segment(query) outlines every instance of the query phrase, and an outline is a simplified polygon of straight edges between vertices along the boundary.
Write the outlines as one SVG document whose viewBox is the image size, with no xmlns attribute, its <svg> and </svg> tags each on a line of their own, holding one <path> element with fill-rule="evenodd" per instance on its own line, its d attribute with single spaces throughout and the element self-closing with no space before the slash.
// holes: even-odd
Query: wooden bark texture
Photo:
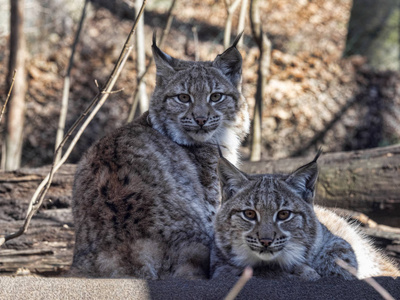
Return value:
<svg viewBox="0 0 400 300">
<path fill-rule="evenodd" d="M 42 206 L 34 217 L 27 232 L 20 237 L 9 241 L 0 248 L 0 274 L 27 274 L 32 273 L 44 275 L 50 275 L 61 274 L 68 269 L 72 261 L 74 237 L 73 223 L 71 209 L 71 191 L 76 165 L 64 165 L 55 175 L 52 186 L 49 191 Z M 10 172 L 0 172 L 0 235 L 9 234 L 18 230 L 22 225 L 30 199 L 37 187 L 50 170 L 49 166 L 35 169 L 22 169 Z"/>
</svg>

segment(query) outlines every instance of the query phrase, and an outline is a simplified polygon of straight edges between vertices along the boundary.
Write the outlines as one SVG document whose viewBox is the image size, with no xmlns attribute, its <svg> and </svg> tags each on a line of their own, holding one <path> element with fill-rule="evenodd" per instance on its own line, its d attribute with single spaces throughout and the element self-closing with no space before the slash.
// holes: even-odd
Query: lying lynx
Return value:
<svg viewBox="0 0 400 300">
<path fill-rule="evenodd" d="M 224 158 L 220 158 L 219 171 L 222 190 L 222 206 L 217 214 L 215 224 L 215 243 L 211 260 L 211 270 L 214 278 L 224 273 L 239 274 L 248 265 L 254 267 L 256 275 L 273 277 L 277 275 L 288 276 L 298 275 L 305 280 L 315 280 L 327 276 L 337 276 L 347 279 L 353 278 L 351 274 L 336 264 L 335 259 L 341 259 L 358 270 L 358 277 L 381 276 L 387 275 L 394 276 L 400 275 L 399 271 L 386 258 L 373 248 L 367 239 L 354 227 L 332 212 L 313 205 L 315 186 L 318 174 L 317 162 L 320 152 L 314 160 L 288 175 L 248 175 L 238 170 Z"/>
<path fill-rule="evenodd" d="M 217 172 L 218 154 L 216 143 L 223 144 L 224 155 L 237 162 L 237 147 L 248 132 L 249 122 L 246 102 L 240 91 L 242 58 L 236 47 L 237 39 L 231 47 L 210 62 L 190 62 L 176 59 L 161 51 L 156 45 L 154 39 L 152 48 L 157 70 L 155 90 L 152 97 L 149 111 L 135 121 L 119 129 L 94 144 L 83 157 L 76 172 L 73 193 L 73 209 L 76 237 L 72 269 L 72 274 L 95 276 L 130 276 L 153 279 L 177 276 L 188 278 L 206 278 L 209 274 L 210 247 L 213 239 L 213 219 L 220 202 L 220 192 Z"/>
</svg>

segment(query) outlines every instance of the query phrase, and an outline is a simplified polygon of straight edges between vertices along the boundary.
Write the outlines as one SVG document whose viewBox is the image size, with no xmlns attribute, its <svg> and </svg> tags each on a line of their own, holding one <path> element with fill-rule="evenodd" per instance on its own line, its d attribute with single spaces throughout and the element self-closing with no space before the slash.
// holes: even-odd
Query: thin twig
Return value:
<svg viewBox="0 0 400 300">
<path fill-rule="evenodd" d="M 239 279 L 229 292 L 228 294 L 225 298 L 225 300 L 232 300 L 236 298 L 239 293 L 243 288 L 248 281 L 252 278 L 253 272 L 252 268 L 250 267 L 246 267 L 243 272 L 240 278 Z"/>
<path fill-rule="evenodd" d="M 85 0 L 79 24 L 71 50 L 71 53 L 68 65 L 66 74 L 64 80 L 64 84 L 61 105 L 60 114 L 55 144 L 55 150 L 59 146 L 63 138 L 68 108 L 68 102 L 70 86 L 70 75 L 73 63 L 74 56 L 76 49 L 77 44 L 79 39 L 83 24 L 86 14 L 87 5 L 90 0 Z M 63 151 L 59 151 L 56 157 L 56 161 L 57 163 L 60 159 Z"/>
<path fill-rule="evenodd" d="M 224 48 L 226 49 L 229 47 L 230 43 L 231 32 L 232 26 L 232 19 L 233 15 L 241 1 L 242 0 L 234 0 L 233 2 L 230 0 L 224 0 L 227 15 L 225 23 L 224 38 Z"/>
<path fill-rule="evenodd" d="M 196 26 L 193 26 L 192 29 L 194 41 L 195 57 L 195 61 L 199 61 L 199 57 L 198 40 L 198 34 Z"/>
<path fill-rule="evenodd" d="M 153 61 L 153 57 L 151 57 L 143 73 L 137 79 L 137 83 L 134 91 L 132 95 L 133 102 L 132 103 L 130 111 L 128 116 L 127 123 L 131 122 L 134 118 L 136 110 L 139 100 L 139 88 L 141 84 L 152 65 Z M 176 0 L 173 0 L 170 7 L 168 12 L 168 16 L 165 28 L 163 30 L 158 43 L 159 48 L 162 48 L 162 46 L 166 37 L 169 33 L 172 23 L 174 17 L 173 13 L 175 6 Z"/>
<path fill-rule="evenodd" d="M 125 43 L 118 60 L 104 87 L 93 99 L 86 110 L 81 115 L 73 125 L 66 135 L 61 143 L 55 152 L 50 172 L 41 183 L 36 190 L 29 204 L 26 217 L 23 226 L 16 232 L 4 237 L 0 237 L 0 247 L 4 242 L 17 237 L 25 233 L 28 228 L 31 219 L 41 205 L 46 194 L 51 184 L 54 174 L 63 164 L 66 161 L 83 132 L 107 99 L 121 72 L 126 62 L 133 47 L 132 45 L 132 41 L 138 21 L 143 13 L 147 0 L 144 0 L 140 11 L 137 17 Z M 55 162 L 55 158 L 66 142 L 75 130 L 82 122 L 86 117 L 86 119 L 76 134 L 68 148 L 58 163 Z M 93 109 L 89 115 L 88 114 L 93 107 Z"/>
<path fill-rule="evenodd" d="M 139 21 L 136 33 L 135 49 L 136 55 L 136 63 L 137 77 L 141 77 L 146 68 L 146 61 L 145 44 L 144 21 L 144 17 Z M 140 82 L 138 89 L 139 93 L 139 98 L 140 112 L 142 113 L 148 110 L 149 101 L 148 96 L 146 90 L 146 81 L 144 80 Z M 140 8 L 140 0 L 135 0 L 135 11 L 138 12 Z"/>
<path fill-rule="evenodd" d="M 0 116 L 0 122 L 1 124 L 2 117 L 4 113 L 12 91 L 14 85 L 16 73 L 16 70 L 14 70 L 14 71 L 11 84 L 9 89 L 7 97 L 3 106 L 2 109 Z"/>
<path fill-rule="evenodd" d="M 248 0 L 242 0 L 241 10 L 240 11 L 238 24 L 237 29 L 237 33 L 244 32 L 245 27 L 246 13 L 247 15 Z M 239 40 L 237 45 L 239 49 L 243 44 L 244 40 L 244 37 Z"/>
<path fill-rule="evenodd" d="M 364 278 L 363 280 L 373 288 L 386 300 L 395 300 L 386 289 L 383 288 L 377 281 L 370 277 L 371 278 Z M 344 261 L 340 259 L 336 259 L 336 264 L 337 264 L 341 267 L 349 272 L 356 277 L 357 277 L 357 270 L 353 267 Z"/>
</svg>

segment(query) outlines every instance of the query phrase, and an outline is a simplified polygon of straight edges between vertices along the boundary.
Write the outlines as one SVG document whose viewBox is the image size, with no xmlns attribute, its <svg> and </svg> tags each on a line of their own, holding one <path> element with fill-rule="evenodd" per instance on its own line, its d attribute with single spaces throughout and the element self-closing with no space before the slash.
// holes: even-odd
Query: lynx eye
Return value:
<svg viewBox="0 0 400 300">
<path fill-rule="evenodd" d="M 278 220 L 284 220 L 288 219 L 291 214 L 292 213 L 288 210 L 282 210 L 280 211 L 279 211 L 277 216 Z"/>
<path fill-rule="evenodd" d="M 220 93 L 214 93 L 210 95 L 210 100 L 213 102 L 217 102 L 221 100 L 222 96 L 222 94 Z"/>
<path fill-rule="evenodd" d="M 253 210 L 247 209 L 249 210 L 244 210 L 243 213 L 244 217 L 249 220 L 256 220 L 257 216 L 256 212 Z"/>
<path fill-rule="evenodd" d="M 181 101 L 183 103 L 188 103 L 190 100 L 190 96 L 187 94 L 179 94 L 178 97 L 179 101 Z"/>
</svg>

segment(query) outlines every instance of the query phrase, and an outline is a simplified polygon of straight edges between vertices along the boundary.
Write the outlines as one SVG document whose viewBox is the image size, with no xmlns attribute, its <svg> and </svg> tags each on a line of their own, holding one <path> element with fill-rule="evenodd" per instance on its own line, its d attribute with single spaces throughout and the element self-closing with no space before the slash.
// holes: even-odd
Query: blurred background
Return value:
<svg viewBox="0 0 400 300">
<path fill-rule="evenodd" d="M 96 140 L 127 122 L 133 104 L 138 75 L 151 58 L 151 40 L 154 29 L 160 35 L 167 26 L 169 15 L 173 17 L 170 29 L 161 48 L 171 56 L 188 60 L 213 60 L 241 30 L 241 18 L 244 23 L 244 37 L 239 49 L 243 56 L 243 92 L 250 106 L 250 116 L 254 115 L 258 77 L 262 74 L 266 77 L 259 112 L 261 119 L 259 135 L 261 146 L 252 160 L 291 157 L 314 153 L 322 145 L 325 152 L 349 151 L 391 145 L 400 143 L 400 34 L 400 0 L 257 0 L 148 0 L 144 16 L 143 37 L 137 37 L 139 41 L 114 89 L 122 91 L 111 95 L 83 135 L 67 162 L 76 163 L 84 151 Z M 84 6 L 85 0 L 0 0 L 0 106 L 5 102 L 15 66 L 10 68 L 10 57 L 22 46 L 24 72 L 18 69 L 13 94 L 1 123 L 2 168 L 38 167 L 52 162 L 63 92 L 71 51 Z M 98 90 L 95 80 L 101 85 L 105 83 L 114 66 L 135 18 L 135 0 L 93 0 L 88 3 L 70 74 L 69 98 L 65 129 L 69 128 L 90 102 Z M 140 101 L 132 113 L 136 116 L 145 110 L 155 83 L 155 67 L 151 66 L 142 84 Z M 7 150 L 21 157 L 12 165 L 6 166 L 7 135 L 17 133 L 17 150 Z M 18 23 L 22 28 L 22 34 L 16 35 L 24 42 L 12 43 L 17 25 L 12 26 L 12 11 L 19 8 Z M 242 146 L 244 160 L 251 157 L 253 139 L 251 135 Z M 18 103 L 24 122 L 10 113 L 12 103 Z M 14 101 L 15 93 L 22 93 L 23 102 Z M 263 67 L 259 70 L 260 58 L 264 58 Z M 24 80 L 26 87 L 18 86 Z"/>
</svg>

